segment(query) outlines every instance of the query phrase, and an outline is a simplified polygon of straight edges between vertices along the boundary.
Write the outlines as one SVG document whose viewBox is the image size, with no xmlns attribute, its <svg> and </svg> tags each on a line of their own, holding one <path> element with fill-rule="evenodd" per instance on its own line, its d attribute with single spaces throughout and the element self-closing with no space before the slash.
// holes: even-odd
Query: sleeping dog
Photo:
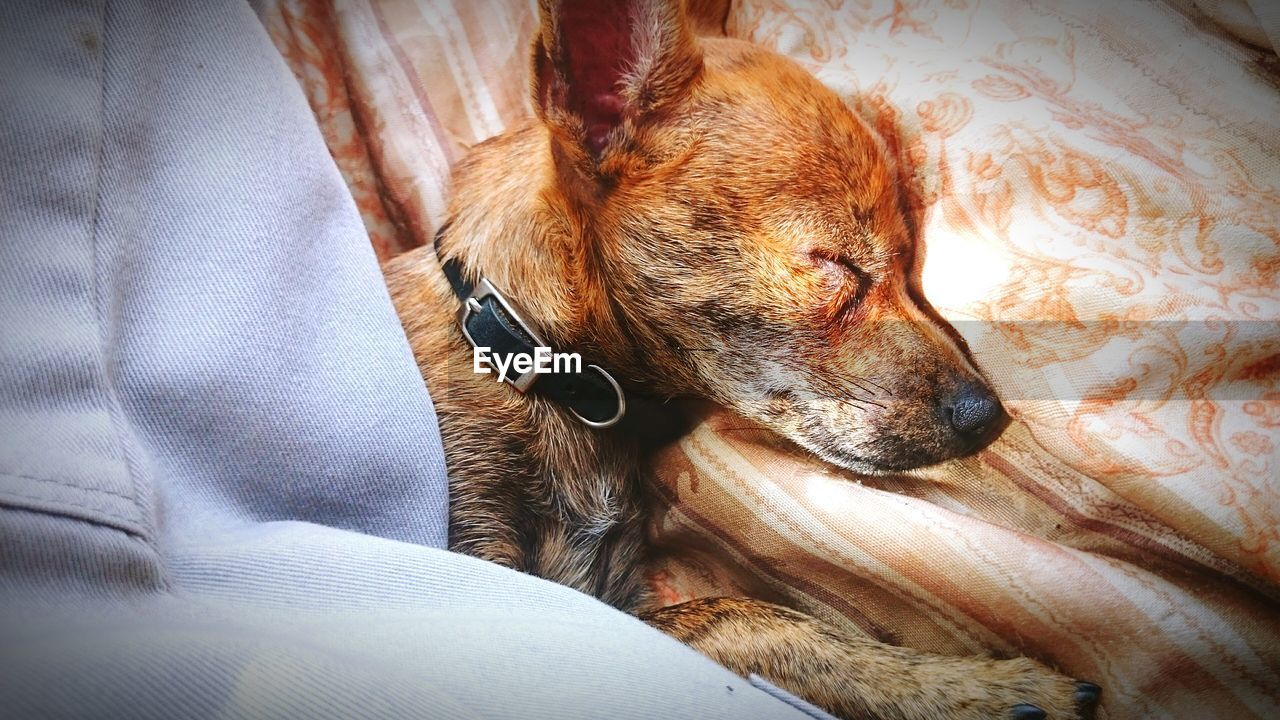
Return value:
<svg viewBox="0 0 1280 720">
<path fill-rule="evenodd" d="M 641 481 L 644 431 L 676 421 L 663 415 L 661 400 L 693 396 L 717 402 L 781 434 L 830 463 L 864 473 L 905 470 L 973 453 L 1003 426 L 1003 410 L 987 383 L 924 301 L 912 273 L 914 246 L 893 166 L 878 138 L 829 90 L 789 60 L 747 42 L 698 34 L 724 3 L 669 0 L 542 0 L 531 62 L 535 118 L 473 148 L 454 170 L 450 212 L 433 245 L 395 259 L 385 268 L 394 302 L 438 409 L 450 476 L 450 548 L 568 585 L 632 612 L 740 674 L 755 673 L 844 718 L 1092 718 L 1100 690 L 1029 660 L 933 656 L 845 634 L 793 610 L 750 599 L 708 598 L 657 610 L 646 593 Z M 503 365 L 502 381 L 477 370 L 495 358 Z M 552 352 L 574 355 L 578 363 L 542 363 Z"/>
</svg>

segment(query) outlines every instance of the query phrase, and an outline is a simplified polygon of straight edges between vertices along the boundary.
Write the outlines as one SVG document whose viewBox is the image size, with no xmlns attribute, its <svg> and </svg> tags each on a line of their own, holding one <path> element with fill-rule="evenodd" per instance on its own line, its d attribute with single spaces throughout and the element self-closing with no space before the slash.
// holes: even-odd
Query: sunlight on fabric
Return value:
<svg viewBox="0 0 1280 720">
<path fill-rule="evenodd" d="M 924 292 L 934 306 L 943 311 L 963 309 L 983 299 L 992 297 L 1007 281 L 1011 273 L 1011 258 L 975 237 L 965 238 L 944 233 L 935 233 L 930 237 L 922 278 Z"/>
<path fill-rule="evenodd" d="M 814 506 L 825 512 L 838 512 L 852 507 L 858 491 L 861 487 L 861 483 L 851 483 L 847 480 L 832 478 L 815 472 L 805 479 L 805 491 L 808 498 Z"/>
</svg>

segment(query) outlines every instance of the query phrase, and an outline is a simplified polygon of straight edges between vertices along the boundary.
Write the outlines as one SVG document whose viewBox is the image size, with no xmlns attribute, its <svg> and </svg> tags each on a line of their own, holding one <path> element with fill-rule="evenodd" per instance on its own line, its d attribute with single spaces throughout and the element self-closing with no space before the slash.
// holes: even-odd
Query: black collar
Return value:
<svg viewBox="0 0 1280 720">
<path fill-rule="evenodd" d="M 434 243 L 436 255 L 455 294 L 461 302 L 458 317 L 463 336 L 473 347 L 488 347 L 493 357 L 520 354 L 533 355 L 536 347 L 548 347 L 528 325 L 522 312 L 482 275 L 474 285 L 468 280 L 459 258 L 444 259 L 441 253 L 441 240 L 448 227 L 447 223 L 436 232 Z M 615 379 L 601 367 L 582 363 L 581 372 L 531 372 L 506 377 L 506 382 L 522 393 L 531 393 L 547 398 L 567 408 L 578 420 L 593 428 L 608 428 L 619 422 L 626 413 L 626 397 Z"/>
</svg>

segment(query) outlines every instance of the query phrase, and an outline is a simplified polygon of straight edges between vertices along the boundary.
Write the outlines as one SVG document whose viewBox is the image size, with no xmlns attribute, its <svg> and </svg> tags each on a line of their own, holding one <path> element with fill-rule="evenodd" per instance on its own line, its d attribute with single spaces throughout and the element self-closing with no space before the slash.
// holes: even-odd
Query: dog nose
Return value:
<svg viewBox="0 0 1280 720">
<path fill-rule="evenodd" d="M 972 436 L 981 436 L 1004 418 L 1004 409 L 991 390 L 981 383 L 965 382 L 959 388 L 945 407 L 949 421 L 954 430 L 963 435 Z"/>
</svg>

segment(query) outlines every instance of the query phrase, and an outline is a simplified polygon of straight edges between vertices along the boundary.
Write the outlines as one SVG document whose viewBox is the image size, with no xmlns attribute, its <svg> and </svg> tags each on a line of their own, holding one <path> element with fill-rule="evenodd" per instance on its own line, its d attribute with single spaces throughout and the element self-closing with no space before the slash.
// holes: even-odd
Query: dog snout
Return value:
<svg viewBox="0 0 1280 720">
<path fill-rule="evenodd" d="M 943 407 L 942 410 L 951 428 L 959 435 L 968 440 L 979 442 L 988 438 L 994 430 L 1001 426 L 1006 418 L 1003 406 L 990 388 L 980 382 L 966 381 L 961 383 Z"/>
</svg>

